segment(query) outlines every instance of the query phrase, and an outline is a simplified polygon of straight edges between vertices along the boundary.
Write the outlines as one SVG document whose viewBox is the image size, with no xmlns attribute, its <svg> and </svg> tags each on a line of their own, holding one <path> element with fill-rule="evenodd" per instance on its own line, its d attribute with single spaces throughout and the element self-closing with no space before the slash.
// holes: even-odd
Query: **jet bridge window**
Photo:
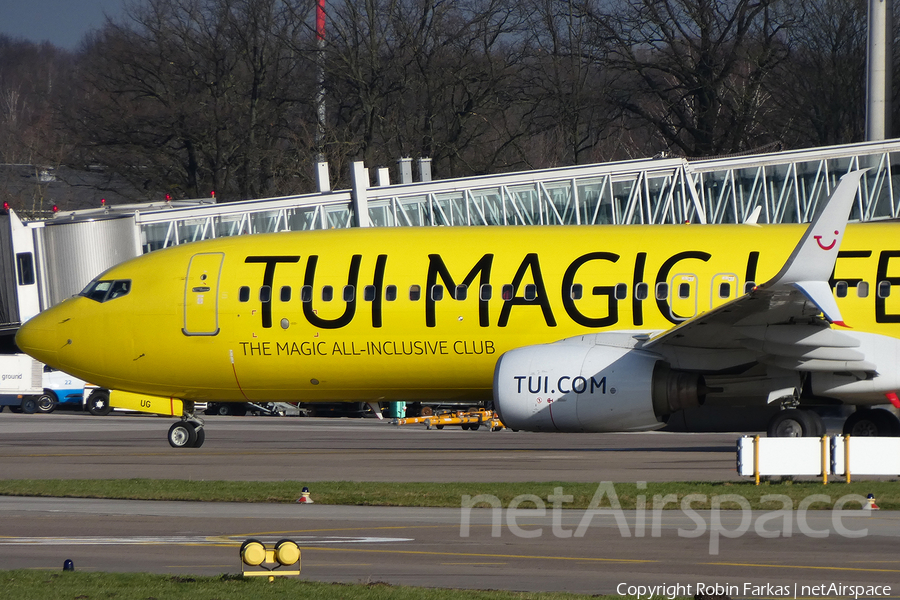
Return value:
<svg viewBox="0 0 900 600">
<path fill-rule="evenodd" d="M 101 303 L 120 297 L 127 295 L 130 291 L 131 280 L 94 280 L 86 286 L 86 288 L 78 295 L 86 297 Z"/>
<path fill-rule="evenodd" d="M 22 286 L 27 285 L 33 285 L 35 282 L 35 275 L 33 258 L 33 254 L 29 252 L 24 253 L 17 253 L 16 258 L 18 285 Z"/>
</svg>

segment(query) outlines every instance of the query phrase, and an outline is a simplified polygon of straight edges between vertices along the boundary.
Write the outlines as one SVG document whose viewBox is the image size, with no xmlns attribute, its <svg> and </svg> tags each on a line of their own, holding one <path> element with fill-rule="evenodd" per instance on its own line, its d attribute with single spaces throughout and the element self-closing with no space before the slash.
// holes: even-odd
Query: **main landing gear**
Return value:
<svg viewBox="0 0 900 600">
<path fill-rule="evenodd" d="M 171 447 L 178 448 L 186 448 L 190 447 L 197 448 L 201 447 L 205 440 L 205 433 L 203 420 L 195 415 L 193 402 L 185 401 L 182 418 L 171 426 L 168 433 L 168 440 Z"/>
<path fill-rule="evenodd" d="M 767 429 L 768 437 L 820 437 L 825 434 L 826 428 L 820 416 L 815 411 L 796 408 L 787 408 L 780 411 L 770 419 Z"/>
</svg>

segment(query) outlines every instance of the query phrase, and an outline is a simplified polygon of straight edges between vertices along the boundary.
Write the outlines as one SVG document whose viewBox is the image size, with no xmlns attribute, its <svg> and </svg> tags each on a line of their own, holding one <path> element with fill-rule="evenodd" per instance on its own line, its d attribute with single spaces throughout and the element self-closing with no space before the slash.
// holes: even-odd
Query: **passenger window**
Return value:
<svg viewBox="0 0 900 600">
<path fill-rule="evenodd" d="M 267 303 L 265 302 L 270 302 L 271 298 L 271 286 L 261 286 L 259 293 L 259 298 L 260 302 Z"/>
<path fill-rule="evenodd" d="M 628 286 L 624 283 L 620 283 L 615 286 L 615 297 L 617 300 L 621 300 L 626 299 Z"/>
<path fill-rule="evenodd" d="M 348 285 L 343 287 L 342 293 L 342 297 L 345 302 L 353 302 L 355 295 L 355 290 L 354 286 Z"/>
<path fill-rule="evenodd" d="M 385 292 L 384 296 L 386 301 L 395 301 L 397 298 L 397 285 L 389 285 L 385 288 Z"/>
<path fill-rule="evenodd" d="M 505 302 L 513 299 L 513 286 L 510 284 L 505 284 L 502 286 L 501 293 L 502 298 Z"/>
<path fill-rule="evenodd" d="M 690 297 L 691 287 L 689 283 L 680 283 L 678 287 L 678 297 L 681 299 L 686 299 Z"/>
<path fill-rule="evenodd" d="M 418 285 L 412 285 L 409 289 L 409 297 L 410 301 L 418 301 L 421 296 L 421 287 Z"/>
<path fill-rule="evenodd" d="M 463 284 L 456 287 L 455 294 L 455 300 L 467 300 L 467 286 Z"/>
<path fill-rule="evenodd" d="M 868 297 L 869 291 L 869 286 L 868 282 L 862 281 L 856 285 L 857 293 L 858 298 L 864 298 Z"/>
<path fill-rule="evenodd" d="M 250 297 L 250 288 L 247 286 L 243 286 L 239 288 L 239 302 L 248 302 Z"/>
<path fill-rule="evenodd" d="M 891 290 L 891 285 L 889 281 L 882 281 L 878 283 L 877 294 L 878 298 L 886 298 L 890 296 Z"/>
<path fill-rule="evenodd" d="M 370 302 L 374 301 L 376 297 L 376 290 L 375 286 L 371 285 L 364 286 L 364 289 L 363 299 Z"/>
<path fill-rule="evenodd" d="M 731 293 L 730 290 L 731 284 L 728 282 L 723 282 L 719 284 L 718 294 L 720 299 L 724 299 L 729 298 Z"/>
<path fill-rule="evenodd" d="M 431 300 L 435 301 L 439 301 L 443 299 L 443 294 L 444 290 L 443 286 L 439 285 L 434 285 L 431 289 Z"/>
<path fill-rule="evenodd" d="M 322 291 L 322 300 L 329 303 L 333 298 L 333 286 L 323 286 Z"/>
<path fill-rule="evenodd" d="M 572 300 L 580 300 L 583 296 L 583 288 L 582 284 L 573 284 L 570 288 L 569 295 Z"/>
<path fill-rule="evenodd" d="M 291 299 L 292 291 L 290 286 L 283 286 L 280 290 L 280 300 L 283 302 L 289 302 Z"/>
<path fill-rule="evenodd" d="M 838 281 L 835 285 L 835 295 L 839 298 L 843 298 L 847 297 L 848 291 L 848 283 L 845 281 Z"/>
<path fill-rule="evenodd" d="M 526 301 L 534 301 L 537 295 L 536 290 L 536 284 L 526 284 L 524 294 Z"/>
<path fill-rule="evenodd" d="M 480 292 L 479 294 L 480 300 L 484 300 L 484 301 L 492 299 L 492 286 L 489 284 L 484 284 L 480 286 Z"/>
<path fill-rule="evenodd" d="M 306 285 L 301 287 L 300 297 L 302 302 L 311 302 L 313 294 L 312 286 Z"/>
<path fill-rule="evenodd" d="M 667 299 L 669 287 L 667 283 L 661 282 L 656 285 L 656 300 L 663 300 Z"/>
<path fill-rule="evenodd" d="M 649 295 L 649 285 L 644 282 L 640 282 L 635 287 L 635 298 L 640 301 L 646 300 Z"/>
<path fill-rule="evenodd" d="M 744 294 L 748 294 L 753 291 L 757 284 L 753 281 L 749 281 L 745 283 L 744 288 Z"/>
</svg>

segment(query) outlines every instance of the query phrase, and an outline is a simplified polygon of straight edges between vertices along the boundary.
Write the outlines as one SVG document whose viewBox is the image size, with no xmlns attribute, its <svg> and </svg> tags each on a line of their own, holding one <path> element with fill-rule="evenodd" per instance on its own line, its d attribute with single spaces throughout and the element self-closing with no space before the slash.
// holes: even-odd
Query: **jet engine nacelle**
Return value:
<svg viewBox="0 0 900 600">
<path fill-rule="evenodd" d="M 498 360 L 494 377 L 494 396 L 495 408 L 504 424 L 514 430 L 584 432 L 635 431 L 656 429 L 663 426 L 665 418 L 674 411 L 702 404 L 703 379 L 697 374 L 674 371 L 656 355 L 636 349 L 581 343 L 558 343 L 525 347 L 507 352 Z"/>
</svg>

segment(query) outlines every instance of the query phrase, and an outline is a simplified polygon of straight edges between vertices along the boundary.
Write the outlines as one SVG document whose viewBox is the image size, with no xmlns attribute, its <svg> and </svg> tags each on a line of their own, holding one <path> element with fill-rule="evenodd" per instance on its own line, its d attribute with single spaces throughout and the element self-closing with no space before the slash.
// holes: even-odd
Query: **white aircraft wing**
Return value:
<svg viewBox="0 0 900 600">
<path fill-rule="evenodd" d="M 876 366 L 863 360 L 863 354 L 855 349 L 860 344 L 854 337 L 832 328 L 830 324 L 850 328 L 852 324 L 845 324 L 836 303 L 829 284 L 850 212 L 864 169 L 845 174 L 823 209 L 813 221 L 778 274 L 743 296 L 697 316 L 651 338 L 642 347 L 660 350 L 664 347 L 701 349 L 742 350 L 755 352 L 757 360 L 795 370 L 859 371 L 874 372 Z"/>
</svg>

